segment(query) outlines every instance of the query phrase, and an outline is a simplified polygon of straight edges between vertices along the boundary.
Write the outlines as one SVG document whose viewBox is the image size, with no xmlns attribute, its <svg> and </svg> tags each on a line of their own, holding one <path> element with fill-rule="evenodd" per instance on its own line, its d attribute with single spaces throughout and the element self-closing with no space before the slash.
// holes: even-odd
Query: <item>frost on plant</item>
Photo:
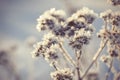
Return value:
<svg viewBox="0 0 120 80">
<path fill-rule="evenodd" d="M 98 16 L 94 11 L 84 7 L 85 8 L 83 8 L 79 10 L 71 16 L 67 18 L 66 19 L 65 12 L 61 10 L 51 9 L 47 11 L 37 19 L 38 22 L 37 27 L 38 31 L 47 31 L 48 33 L 44 35 L 44 36 L 41 42 L 39 42 L 34 46 L 35 48 L 33 52 L 32 51 L 33 57 L 36 57 L 43 56 L 46 61 L 50 63 L 51 66 L 55 68 L 56 71 L 52 73 L 51 74 L 53 79 L 56 80 L 73 80 L 74 76 L 77 75 L 79 80 L 80 78 L 80 71 L 79 66 L 80 66 L 79 62 L 80 60 L 79 58 L 82 51 L 82 47 L 85 45 L 89 44 L 90 39 L 91 41 L 92 35 L 95 29 L 92 24 L 96 17 Z M 72 59 L 72 58 L 65 48 L 64 47 L 64 43 L 67 41 L 65 40 L 69 41 L 66 43 L 69 44 L 73 50 L 77 56 L 75 57 L 77 58 L 76 60 Z M 62 67 L 60 64 L 62 60 L 60 59 L 62 59 L 66 62 L 63 64 L 67 66 Z M 78 72 L 73 76 L 73 72 L 77 72 L 76 71 Z"/>
<path fill-rule="evenodd" d="M 37 57 L 41 56 L 49 63 L 51 67 L 53 67 L 55 71 L 51 73 L 51 76 L 53 80 L 99 80 L 99 72 L 90 73 L 89 70 L 90 72 L 91 67 L 93 67 L 94 63 L 96 63 L 99 56 L 105 47 L 107 47 L 107 49 L 106 54 L 102 55 L 100 59 L 103 62 L 108 66 L 108 71 L 107 71 L 105 76 L 105 80 L 108 80 L 109 76 L 109 73 L 112 72 L 114 73 L 114 77 L 117 76 L 118 73 L 117 72 L 114 68 L 113 62 L 115 58 L 118 60 L 120 60 L 120 13 L 119 11 L 116 11 L 108 10 L 104 12 L 100 13 L 100 15 L 97 14 L 92 10 L 88 8 L 84 7 L 83 8 L 79 10 L 75 13 L 71 15 L 71 16 L 67 18 L 65 12 L 62 10 L 57 10 L 54 8 L 49 10 L 45 12 L 37 19 L 38 23 L 36 27 L 38 31 L 42 32 L 43 30 L 45 33 L 43 39 L 34 46 L 35 49 L 34 50 L 32 53 L 33 57 Z M 100 46 L 94 56 L 93 54 L 93 59 L 87 69 L 82 69 L 83 65 L 81 68 L 82 63 L 81 58 L 83 54 L 85 54 L 83 50 L 85 46 L 87 46 L 90 42 L 90 41 L 93 37 L 95 29 L 94 25 L 93 27 L 93 22 L 94 22 L 96 18 L 97 18 L 100 17 L 104 22 L 103 28 L 97 33 L 98 39 L 99 37 L 101 41 Z M 68 48 L 69 46 L 73 51 L 73 53 L 71 54 L 76 55 L 73 57 L 71 56 L 66 49 L 64 45 L 67 44 L 68 44 Z M 113 5 L 118 5 L 120 0 L 114 0 L 114 3 L 117 2 L 119 2 L 117 4 L 115 4 Z M 111 1 L 113 0 L 109 0 Z"/>
</svg>

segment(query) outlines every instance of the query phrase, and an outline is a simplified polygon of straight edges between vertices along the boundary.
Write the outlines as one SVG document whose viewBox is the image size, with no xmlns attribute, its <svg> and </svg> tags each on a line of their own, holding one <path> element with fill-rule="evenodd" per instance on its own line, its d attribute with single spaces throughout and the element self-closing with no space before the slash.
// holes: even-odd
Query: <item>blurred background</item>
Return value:
<svg viewBox="0 0 120 80">
<path fill-rule="evenodd" d="M 107 0 L 0 0 L 0 80 L 51 80 L 49 73 L 52 71 L 52 68 L 50 68 L 49 64 L 42 58 L 33 59 L 30 54 L 33 49 L 32 45 L 37 41 L 40 41 L 42 36 L 42 33 L 39 33 L 36 29 L 36 27 L 35 27 L 37 23 L 36 19 L 45 11 L 51 9 L 49 8 L 53 8 L 65 10 L 69 17 L 69 15 L 70 15 L 77 10 L 85 6 L 86 7 L 87 7 L 94 10 L 97 13 L 99 13 L 108 9 L 116 10 L 120 10 L 119 7 L 114 7 L 107 3 Z M 90 50 L 92 54 L 93 53 L 97 51 L 95 50 L 100 46 L 98 45 L 94 45 L 94 43 L 99 43 L 99 40 L 96 40 L 96 37 L 91 43 L 88 48 L 87 50 Z M 101 19 L 97 19 L 94 23 L 95 29 L 96 27 L 96 32 L 100 29 L 103 23 Z M 103 69 L 102 69 L 103 71 L 105 70 Z M 92 48 L 91 46 L 92 44 Z"/>
</svg>

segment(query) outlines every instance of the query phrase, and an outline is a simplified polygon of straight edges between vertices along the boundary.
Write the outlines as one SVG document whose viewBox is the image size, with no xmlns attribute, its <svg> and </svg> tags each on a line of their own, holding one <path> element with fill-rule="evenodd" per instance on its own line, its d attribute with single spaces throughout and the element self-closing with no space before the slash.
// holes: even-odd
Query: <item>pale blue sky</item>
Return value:
<svg viewBox="0 0 120 80">
<path fill-rule="evenodd" d="M 60 9 L 67 10 L 66 8 L 67 4 L 66 6 L 63 1 L 65 0 L 0 0 L 0 25 L 1 23 L 0 28 L 0 33 L 3 34 L 7 35 L 8 36 L 14 37 L 20 39 L 28 37 L 26 36 L 34 35 L 38 36 L 40 34 L 36 31 L 35 27 L 37 23 L 36 19 L 38 18 L 40 14 L 41 14 L 46 10 L 50 9 L 51 8 L 55 8 Z M 115 10 L 116 9 L 117 11 L 118 7 L 117 8 L 113 7 L 111 7 L 111 5 L 106 2 L 108 0 L 69 0 L 71 1 L 70 3 L 75 7 L 87 6 L 88 7 L 94 10 L 98 13 L 99 12 L 103 11 L 110 8 Z"/>
</svg>

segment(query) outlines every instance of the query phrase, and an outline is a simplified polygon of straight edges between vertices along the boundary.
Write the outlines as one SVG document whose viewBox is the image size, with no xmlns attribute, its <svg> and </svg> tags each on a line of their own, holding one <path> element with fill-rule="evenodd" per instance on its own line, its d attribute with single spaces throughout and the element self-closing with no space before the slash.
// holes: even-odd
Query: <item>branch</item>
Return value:
<svg viewBox="0 0 120 80">
<path fill-rule="evenodd" d="M 91 63 L 83 75 L 82 78 L 83 79 L 91 68 L 96 61 L 102 51 L 106 44 L 108 40 L 107 40 L 103 43 L 101 43 L 100 47 L 93 58 L 92 62 Z"/>
<path fill-rule="evenodd" d="M 59 43 L 59 46 L 63 52 L 63 55 L 66 60 L 74 66 L 76 66 L 76 65 L 73 59 L 72 58 L 65 49 L 62 44 L 63 43 Z"/>
<path fill-rule="evenodd" d="M 80 73 L 80 67 L 79 69 L 80 65 L 80 58 L 82 53 L 81 49 L 79 54 L 79 52 L 75 50 L 76 58 L 76 71 L 77 69 L 78 80 L 81 80 Z"/>
</svg>

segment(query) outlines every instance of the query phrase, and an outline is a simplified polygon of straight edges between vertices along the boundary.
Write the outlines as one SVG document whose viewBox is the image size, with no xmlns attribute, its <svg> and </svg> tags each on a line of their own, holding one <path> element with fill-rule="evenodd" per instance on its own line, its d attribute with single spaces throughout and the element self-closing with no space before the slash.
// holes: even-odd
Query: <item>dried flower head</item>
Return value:
<svg viewBox="0 0 120 80">
<path fill-rule="evenodd" d="M 45 43 L 48 48 L 53 44 L 58 44 L 59 42 L 58 43 L 58 38 L 54 35 L 51 33 L 49 33 L 45 35 L 44 36 L 42 40 L 44 41 L 44 45 Z"/>
<path fill-rule="evenodd" d="M 120 11 L 118 11 L 114 13 L 114 17 L 112 21 L 112 24 L 116 26 L 120 27 Z"/>
<path fill-rule="evenodd" d="M 52 64 L 53 63 L 57 63 L 58 59 L 59 59 L 59 55 L 61 52 L 59 49 L 58 45 L 53 45 L 46 51 L 47 52 L 43 54 L 46 61 L 50 63 L 51 66 Z"/>
<path fill-rule="evenodd" d="M 98 34 L 97 32 L 97 36 L 100 38 L 106 39 L 107 38 L 109 34 L 108 31 L 107 32 L 105 28 L 104 28 L 100 30 Z"/>
<path fill-rule="evenodd" d="M 58 44 L 58 40 L 56 36 L 51 33 L 44 35 L 43 39 L 42 40 L 44 41 L 38 42 L 35 46 L 34 44 L 34 48 L 35 48 L 33 52 L 32 51 L 33 57 L 37 56 L 36 57 L 40 55 L 41 54 L 42 54 L 46 53 L 47 49 L 48 51 L 49 49 L 52 45 Z"/>
<path fill-rule="evenodd" d="M 112 31 L 110 31 L 109 33 L 108 40 L 109 38 L 109 42 L 110 44 L 119 46 L 120 44 L 120 33 Z"/>
<path fill-rule="evenodd" d="M 38 31 L 47 30 L 49 29 L 50 30 L 54 28 L 56 26 L 57 26 L 58 23 L 57 22 L 55 18 L 49 15 L 44 15 L 44 14 L 40 16 L 38 20 L 37 18 L 38 23 L 36 27 Z"/>
<path fill-rule="evenodd" d="M 118 57 L 118 51 L 117 53 L 116 49 L 112 48 L 113 49 L 110 49 L 108 53 L 109 53 L 111 57 Z"/>
<path fill-rule="evenodd" d="M 44 13 L 45 14 L 50 15 L 58 20 L 58 22 L 63 22 L 65 19 L 66 14 L 65 13 L 63 10 L 57 10 L 54 8 L 53 8 L 49 10 Z"/>
<path fill-rule="evenodd" d="M 97 15 L 94 11 L 89 9 L 90 8 L 84 7 L 83 8 L 79 10 L 71 16 L 76 18 L 74 19 L 84 18 L 86 23 L 88 24 L 92 24 L 95 19 L 97 16 Z"/>
<path fill-rule="evenodd" d="M 91 39 L 92 35 L 92 32 L 88 30 L 87 32 L 85 29 L 80 29 L 82 30 L 77 31 L 75 35 L 70 39 L 70 41 L 69 45 L 73 47 L 71 48 L 77 49 L 77 50 L 81 49 L 83 45 L 87 45 L 88 44 L 90 39 Z"/>
<path fill-rule="evenodd" d="M 85 21 L 82 17 L 82 19 L 75 19 L 71 17 L 67 19 L 65 29 L 66 35 L 70 37 L 73 36 L 74 36 L 75 32 L 76 31 L 77 31 L 83 28 L 86 28 L 87 24 L 86 26 Z"/>
<path fill-rule="evenodd" d="M 103 20 L 108 22 L 109 21 L 113 18 L 113 14 L 112 10 L 108 9 L 110 10 L 105 11 L 101 13 L 100 14 L 100 18 L 103 18 Z"/>
<path fill-rule="evenodd" d="M 38 42 L 35 46 L 34 44 L 34 49 L 31 54 L 32 54 L 33 59 L 34 58 L 40 56 L 40 54 L 45 53 L 46 52 L 46 48 L 42 42 Z"/>
<path fill-rule="evenodd" d="M 76 19 L 72 16 L 68 18 L 66 22 L 67 26 L 65 27 L 71 27 L 69 28 L 73 27 L 74 29 L 78 29 L 85 28 L 86 27 L 85 20 L 84 18 L 78 18 Z"/>
<path fill-rule="evenodd" d="M 112 10 L 107 10 L 107 11 L 100 13 L 100 17 L 103 18 L 104 21 L 113 26 L 115 26 L 119 27 L 120 25 L 120 11 L 113 12 Z"/>
<path fill-rule="evenodd" d="M 61 23 L 62 25 L 65 19 L 65 12 L 61 10 L 55 10 L 55 8 L 54 8 L 52 9 L 51 9 L 47 11 L 37 19 L 38 23 L 36 27 L 38 30 L 38 31 L 45 30 L 49 30 L 53 31 L 53 29 L 57 27 L 61 27 Z"/>
<path fill-rule="evenodd" d="M 61 69 L 51 73 L 51 78 L 52 76 L 53 80 L 73 80 L 73 74 L 71 70 L 72 69 L 66 68 L 65 69 Z"/>
</svg>

